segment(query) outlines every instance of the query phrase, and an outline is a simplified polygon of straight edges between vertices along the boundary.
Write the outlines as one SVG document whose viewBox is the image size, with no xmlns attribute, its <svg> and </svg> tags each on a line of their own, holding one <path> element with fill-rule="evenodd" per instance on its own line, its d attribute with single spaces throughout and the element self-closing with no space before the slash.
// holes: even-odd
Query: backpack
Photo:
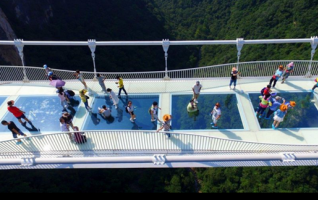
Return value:
<svg viewBox="0 0 318 200">
<path fill-rule="evenodd" d="M 264 95 L 264 91 L 266 88 L 265 86 L 261 91 L 261 95 Z"/>
<path fill-rule="evenodd" d="M 67 90 L 67 93 L 71 96 L 75 96 L 75 95 L 74 91 L 70 90 Z"/>
</svg>

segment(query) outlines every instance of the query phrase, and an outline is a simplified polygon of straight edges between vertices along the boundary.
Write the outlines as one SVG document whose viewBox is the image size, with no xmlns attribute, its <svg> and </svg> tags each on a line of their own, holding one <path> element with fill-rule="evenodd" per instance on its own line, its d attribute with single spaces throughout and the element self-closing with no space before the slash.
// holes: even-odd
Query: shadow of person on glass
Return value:
<svg viewBox="0 0 318 200">
<path fill-rule="evenodd" d="M 31 128 L 25 125 L 24 126 L 25 130 L 26 128 L 30 133 L 35 134 L 41 134 L 40 129 L 36 128 L 33 124 L 31 124 Z"/>
<path fill-rule="evenodd" d="M 90 113 L 92 121 L 95 125 L 98 125 L 100 123 L 100 119 L 98 118 L 98 114 L 96 113 Z"/>
<path fill-rule="evenodd" d="M 143 128 L 141 127 L 139 127 L 135 121 L 133 124 L 132 122 L 133 126 L 131 129 L 132 130 L 139 130 Z"/>
<path fill-rule="evenodd" d="M 116 110 L 117 110 L 117 114 L 116 119 L 117 117 L 119 123 L 120 122 L 123 120 L 123 110 L 122 109 L 118 107 Z"/>
<path fill-rule="evenodd" d="M 101 118 L 105 120 L 107 124 L 110 124 L 114 122 L 115 120 L 115 119 L 111 114 L 109 117 L 105 117 L 101 114 L 99 114 Z"/>
<path fill-rule="evenodd" d="M 76 113 L 76 110 L 72 107 L 68 107 L 69 112 L 70 110 L 69 114 L 73 116 L 74 117 Z"/>
<path fill-rule="evenodd" d="M 112 107 L 113 105 L 113 103 L 108 95 L 103 96 L 105 97 L 105 103 L 107 106 L 108 107 Z"/>
<path fill-rule="evenodd" d="M 123 104 L 125 107 L 128 103 L 128 96 L 124 96 L 126 97 L 119 98 L 119 99 Z"/>
<path fill-rule="evenodd" d="M 80 101 L 73 98 L 68 100 L 70 101 L 69 105 L 72 107 L 78 107 L 80 103 Z"/>
</svg>

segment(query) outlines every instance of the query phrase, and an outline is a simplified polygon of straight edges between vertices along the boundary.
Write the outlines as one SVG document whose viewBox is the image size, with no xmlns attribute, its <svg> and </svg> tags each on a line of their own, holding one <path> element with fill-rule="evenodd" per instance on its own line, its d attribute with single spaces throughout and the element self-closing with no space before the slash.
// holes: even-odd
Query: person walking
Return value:
<svg viewBox="0 0 318 200">
<path fill-rule="evenodd" d="M 158 107 L 158 102 L 154 101 L 152 105 L 149 110 L 149 111 L 151 115 L 151 122 L 155 122 L 157 119 L 160 123 L 160 121 L 158 117 L 158 112 L 159 108 L 161 111 L 161 109 L 162 108 Z"/>
<path fill-rule="evenodd" d="M 104 118 L 109 118 L 111 115 L 111 109 L 106 107 L 106 105 L 103 105 L 102 108 L 98 107 L 99 112 L 102 116 Z"/>
<path fill-rule="evenodd" d="M 314 92 L 314 91 L 318 86 L 318 78 L 315 79 L 315 84 L 312 89 L 312 92 Z"/>
<path fill-rule="evenodd" d="M 171 130 L 171 122 L 172 116 L 168 114 L 165 114 L 163 117 L 163 122 L 161 126 L 156 132 L 158 132 L 162 130 L 165 132 L 167 132 Z M 169 133 L 165 133 L 167 138 L 170 138 L 171 136 L 171 134 Z"/>
<path fill-rule="evenodd" d="M 281 104 L 285 104 L 285 99 L 281 97 L 277 96 L 275 98 L 271 98 L 270 100 L 271 102 L 271 106 L 269 106 L 269 108 L 267 112 L 267 114 L 265 118 L 266 119 L 270 119 L 270 116 L 279 108 Z M 278 102 L 281 100 L 284 102 L 282 103 Z"/>
<path fill-rule="evenodd" d="M 284 104 L 283 104 L 279 107 L 281 108 L 277 110 L 274 117 L 273 116 L 274 121 L 272 125 L 272 127 L 274 130 L 278 127 L 281 122 L 283 122 L 285 115 L 286 117 L 288 106 Z"/>
<path fill-rule="evenodd" d="M 7 102 L 8 108 L 7 106 L 8 111 L 12 113 L 18 120 L 23 126 L 25 126 L 27 122 L 32 126 L 33 125 L 31 121 L 29 121 L 29 120 L 25 115 L 24 116 L 25 112 L 20 110 L 20 109 L 15 106 L 14 105 L 14 101 L 12 100 Z M 25 121 L 26 122 L 22 122 L 22 120 L 20 119 L 24 119 Z"/>
<path fill-rule="evenodd" d="M 65 122 L 68 126 L 72 128 L 73 131 L 75 131 L 74 126 L 72 122 L 73 120 L 73 116 L 68 113 L 69 112 L 64 112 L 62 116 Z"/>
<path fill-rule="evenodd" d="M 282 78 L 282 82 L 281 83 L 283 84 L 289 76 L 291 72 L 292 73 L 294 70 L 294 64 L 295 63 L 291 62 L 286 66 L 286 69 L 283 74 Z"/>
<path fill-rule="evenodd" d="M 127 95 L 128 95 L 124 87 L 123 81 L 122 77 L 118 76 L 115 78 L 119 81 L 114 83 L 118 84 L 119 91 L 118 94 L 119 99 L 121 96 L 120 97 L 122 89 L 125 93 L 127 97 Z"/>
<path fill-rule="evenodd" d="M 197 100 L 200 94 L 200 92 L 202 88 L 202 86 L 199 81 L 196 81 L 196 83 L 193 87 L 192 89 L 193 93 L 193 98 L 195 103 L 199 103 L 198 102 Z"/>
<path fill-rule="evenodd" d="M 106 93 L 107 91 L 106 92 L 106 87 L 104 82 L 106 79 L 106 78 L 102 76 L 98 73 L 97 75 L 97 79 L 102 89 L 102 91 Z"/>
<path fill-rule="evenodd" d="M 237 67 L 233 67 L 231 73 L 231 78 L 229 86 L 230 90 L 233 89 L 231 87 L 234 82 L 234 86 L 233 90 L 235 90 L 237 81 L 237 76 L 239 73 L 237 69 L 235 68 Z"/>
<path fill-rule="evenodd" d="M 126 107 L 126 113 L 127 111 L 130 115 L 130 121 L 134 123 L 134 120 L 136 120 L 136 117 L 134 113 L 134 108 L 132 102 L 133 101 L 128 101 L 128 105 Z"/>
<path fill-rule="evenodd" d="M 114 104 L 116 110 L 118 107 L 119 100 L 115 93 L 112 91 L 113 90 L 109 88 L 106 90 L 109 94 L 110 99 L 113 101 L 113 106 Z"/>
<path fill-rule="evenodd" d="M 218 128 L 217 123 L 221 116 L 221 112 L 220 103 L 216 103 L 214 107 L 211 112 L 212 118 L 212 122 L 213 120 L 212 124 L 211 122 L 212 128 Z"/>
<path fill-rule="evenodd" d="M 31 139 L 29 138 L 28 137 L 27 139 L 27 135 L 22 132 L 16 125 L 15 123 L 11 121 L 9 122 L 8 122 L 4 120 L 1 123 L 3 124 L 1 125 L 8 126 L 8 129 L 12 132 L 13 136 L 13 138 L 17 139 L 19 137 L 17 136 L 22 136 L 26 137 L 26 139 L 29 140 Z M 18 139 L 16 144 L 18 145 L 22 144 L 22 141 L 19 139 Z"/>
<path fill-rule="evenodd" d="M 66 96 L 64 92 L 64 89 L 61 87 L 57 90 L 58 96 L 60 98 L 60 102 L 63 109 L 62 112 L 67 112 L 67 110 L 65 110 L 69 107 L 68 103 L 69 101 Z"/>
<path fill-rule="evenodd" d="M 74 75 L 76 78 L 77 79 L 84 85 L 85 89 L 87 89 L 87 86 L 84 78 L 82 73 L 80 73 L 80 70 L 76 70 Z"/>
<path fill-rule="evenodd" d="M 278 78 L 282 77 L 284 68 L 281 64 L 271 79 L 269 83 L 270 87 L 274 81 L 273 88 L 275 88 L 276 82 L 280 79 Z"/>
<path fill-rule="evenodd" d="M 84 104 L 87 111 L 91 112 L 92 109 L 91 108 L 88 104 L 88 99 L 90 98 L 86 95 L 87 91 L 86 89 L 83 89 L 79 91 L 79 95 L 81 99 Z"/>
</svg>

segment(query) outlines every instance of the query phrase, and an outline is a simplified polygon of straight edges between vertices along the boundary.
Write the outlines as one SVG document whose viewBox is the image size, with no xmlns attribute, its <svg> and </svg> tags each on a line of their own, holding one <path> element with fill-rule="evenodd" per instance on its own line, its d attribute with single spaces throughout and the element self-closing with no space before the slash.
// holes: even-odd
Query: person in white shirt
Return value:
<svg viewBox="0 0 318 200">
<path fill-rule="evenodd" d="M 192 89 L 193 91 L 193 98 L 196 104 L 197 103 L 199 102 L 197 100 L 200 94 L 200 92 L 202 88 L 202 86 L 199 81 L 196 81 L 196 83 L 193 87 Z"/>
<path fill-rule="evenodd" d="M 116 110 L 118 107 L 119 99 L 116 94 L 111 90 L 113 89 L 108 88 L 107 90 L 108 94 L 109 92 L 110 98 L 113 102 L 113 104 L 115 107 Z"/>
<path fill-rule="evenodd" d="M 212 118 L 212 122 L 213 120 L 212 124 L 211 122 L 212 128 L 218 128 L 217 125 L 217 123 L 219 119 L 221 116 L 221 111 L 220 104 L 218 103 L 216 103 L 215 106 L 211 112 Z"/>
<path fill-rule="evenodd" d="M 130 121 L 134 123 L 134 121 L 136 118 L 135 114 L 134 113 L 134 108 L 132 102 L 133 101 L 128 101 L 128 105 L 126 107 L 127 110 L 126 110 L 130 115 Z"/>
<path fill-rule="evenodd" d="M 103 105 L 102 108 L 98 108 L 100 114 L 105 118 L 107 118 L 111 116 L 111 112 L 110 108 L 107 108 L 106 105 Z"/>
<path fill-rule="evenodd" d="M 158 103 L 155 101 L 150 108 L 151 120 L 151 122 L 155 122 L 157 119 L 160 123 L 160 121 L 158 117 L 158 109 L 162 110 L 160 109 L 162 108 L 158 107 Z"/>
<path fill-rule="evenodd" d="M 69 132 L 70 131 L 69 128 L 69 124 L 66 123 L 64 118 L 62 116 L 60 119 L 60 123 L 61 131 L 64 132 Z M 71 141 L 73 141 L 72 134 L 70 133 L 68 133 L 69 136 Z"/>
</svg>

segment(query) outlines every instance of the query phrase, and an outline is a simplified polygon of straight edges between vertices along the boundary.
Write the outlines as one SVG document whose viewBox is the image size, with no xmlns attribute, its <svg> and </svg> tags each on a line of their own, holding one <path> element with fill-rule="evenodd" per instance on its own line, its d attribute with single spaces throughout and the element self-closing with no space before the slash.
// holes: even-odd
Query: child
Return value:
<svg viewBox="0 0 318 200">
<path fill-rule="evenodd" d="M 272 125 L 272 128 L 275 130 L 283 120 L 287 112 L 288 106 L 284 104 L 283 103 L 280 107 L 280 109 L 276 111 L 275 115 L 273 119 L 274 119 L 274 121 Z"/>
<path fill-rule="evenodd" d="M 110 109 L 105 106 L 107 105 L 103 105 L 102 108 L 98 108 L 99 112 L 102 116 L 103 118 L 107 118 L 111 116 L 111 110 Z"/>
<path fill-rule="evenodd" d="M 221 116 L 221 111 L 220 104 L 218 103 L 216 103 L 212 111 L 211 110 L 212 120 L 213 122 L 211 124 L 213 129 L 214 128 L 218 128 L 217 123 L 219 119 Z"/>
<path fill-rule="evenodd" d="M 117 98 L 116 94 L 111 90 L 113 89 L 108 88 L 107 91 L 108 92 L 110 96 L 109 96 L 112 101 L 113 101 L 113 105 L 115 106 L 115 110 L 116 109 L 119 107 L 117 106 L 119 102 L 118 96 Z"/>
</svg>

